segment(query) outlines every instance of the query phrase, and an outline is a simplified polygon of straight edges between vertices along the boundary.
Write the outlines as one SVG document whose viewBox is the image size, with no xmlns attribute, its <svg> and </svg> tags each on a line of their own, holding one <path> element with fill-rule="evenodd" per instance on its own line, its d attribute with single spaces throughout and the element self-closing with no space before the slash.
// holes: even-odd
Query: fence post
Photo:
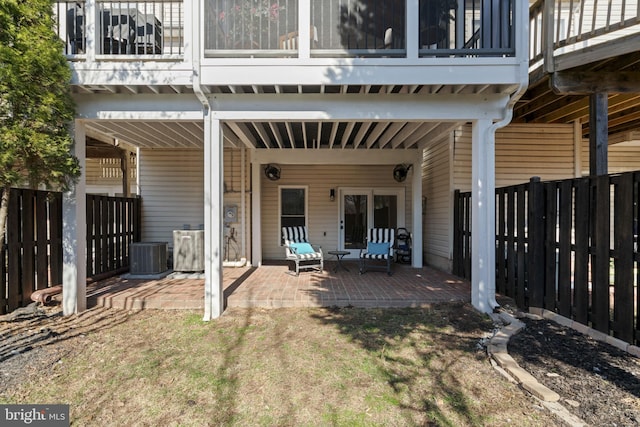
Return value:
<svg viewBox="0 0 640 427">
<path fill-rule="evenodd" d="M 526 266 L 528 274 L 528 306 L 538 307 L 542 308 L 544 304 L 544 239 L 545 223 L 544 214 L 545 214 L 543 185 L 540 181 L 540 177 L 531 177 L 529 185 L 528 210 L 528 225 L 527 229 L 528 247 L 526 262 Z"/>
</svg>

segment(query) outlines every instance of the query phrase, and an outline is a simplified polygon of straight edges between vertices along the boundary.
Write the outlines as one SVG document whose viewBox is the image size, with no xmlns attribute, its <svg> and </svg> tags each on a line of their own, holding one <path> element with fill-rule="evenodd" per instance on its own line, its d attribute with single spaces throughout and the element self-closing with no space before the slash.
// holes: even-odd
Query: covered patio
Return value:
<svg viewBox="0 0 640 427">
<path fill-rule="evenodd" d="M 334 271 L 335 262 L 326 262 L 324 272 L 304 272 L 297 276 L 284 264 L 264 265 L 260 267 L 225 268 L 223 272 L 224 300 L 225 307 L 254 308 L 313 307 L 347 306 L 364 307 L 417 307 L 439 302 L 456 301 L 470 301 L 471 288 L 468 281 L 428 267 L 418 268 L 396 264 L 392 277 L 380 272 L 369 272 L 359 275 L 356 262 L 345 262 L 348 271 L 341 269 Z M 87 285 L 87 305 L 129 309 L 204 309 L 204 279 L 184 275 L 180 277 L 169 277 L 157 280 L 131 280 L 119 276 Z"/>
</svg>

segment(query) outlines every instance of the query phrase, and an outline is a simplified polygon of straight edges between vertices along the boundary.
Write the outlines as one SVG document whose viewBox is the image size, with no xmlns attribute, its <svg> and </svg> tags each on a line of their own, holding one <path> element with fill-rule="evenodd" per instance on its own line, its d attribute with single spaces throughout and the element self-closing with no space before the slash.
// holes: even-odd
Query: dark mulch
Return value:
<svg viewBox="0 0 640 427">
<path fill-rule="evenodd" d="M 527 327 L 510 339 L 508 346 L 509 353 L 521 367 L 530 373 L 541 383 L 561 395 L 561 403 L 571 412 L 591 426 L 640 426 L 640 359 L 610 345 L 599 342 L 572 329 L 548 320 L 537 320 L 522 318 Z"/>
</svg>

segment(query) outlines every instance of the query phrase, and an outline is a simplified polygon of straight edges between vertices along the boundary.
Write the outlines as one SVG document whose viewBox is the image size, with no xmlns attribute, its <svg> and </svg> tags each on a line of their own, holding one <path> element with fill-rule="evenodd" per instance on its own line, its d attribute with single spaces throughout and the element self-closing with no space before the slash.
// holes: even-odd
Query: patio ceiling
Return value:
<svg viewBox="0 0 640 427">
<path fill-rule="evenodd" d="M 345 121 L 292 121 L 228 122 L 223 123 L 224 142 L 226 147 L 268 149 L 401 149 L 415 148 L 420 141 L 436 139 L 460 124 L 451 122 Z M 135 121 L 113 120 L 90 120 L 86 123 L 89 136 L 105 142 L 121 141 L 135 147 L 160 149 L 167 148 L 202 149 L 204 138 L 204 121 Z M 207 95 L 224 94 L 252 95 L 261 94 L 325 94 L 338 95 L 361 94 L 372 95 L 372 103 L 381 97 L 397 94 L 463 94 L 510 93 L 512 86 L 478 85 L 341 85 L 285 86 L 264 85 L 260 86 L 208 86 L 203 89 Z M 81 94 L 91 93 L 126 94 L 183 94 L 194 93 L 191 87 L 164 86 L 160 87 L 142 86 L 90 86 L 74 87 L 74 92 Z"/>
</svg>

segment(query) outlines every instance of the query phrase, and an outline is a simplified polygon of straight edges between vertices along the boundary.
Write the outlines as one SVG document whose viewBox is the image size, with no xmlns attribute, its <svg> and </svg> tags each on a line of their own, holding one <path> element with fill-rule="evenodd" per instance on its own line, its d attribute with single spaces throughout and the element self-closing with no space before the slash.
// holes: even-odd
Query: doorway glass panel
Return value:
<svg viewBox="0 0 640 427">
<path fill-rule="evenodd" d="M 374 204 L 373 223 L 375 228 L 388 228 L 397 229 L 397 196 L 393 195 L 374 195 Z"/>
<path fill-rule="evenodd" d="M 343 196 L 344 216 L 344 250 L 360 249 L 365 247 L 365 238 L 367 227 L 368 203 L 368 196 L 363 194 L 347 194 Z"/>
</svg>

